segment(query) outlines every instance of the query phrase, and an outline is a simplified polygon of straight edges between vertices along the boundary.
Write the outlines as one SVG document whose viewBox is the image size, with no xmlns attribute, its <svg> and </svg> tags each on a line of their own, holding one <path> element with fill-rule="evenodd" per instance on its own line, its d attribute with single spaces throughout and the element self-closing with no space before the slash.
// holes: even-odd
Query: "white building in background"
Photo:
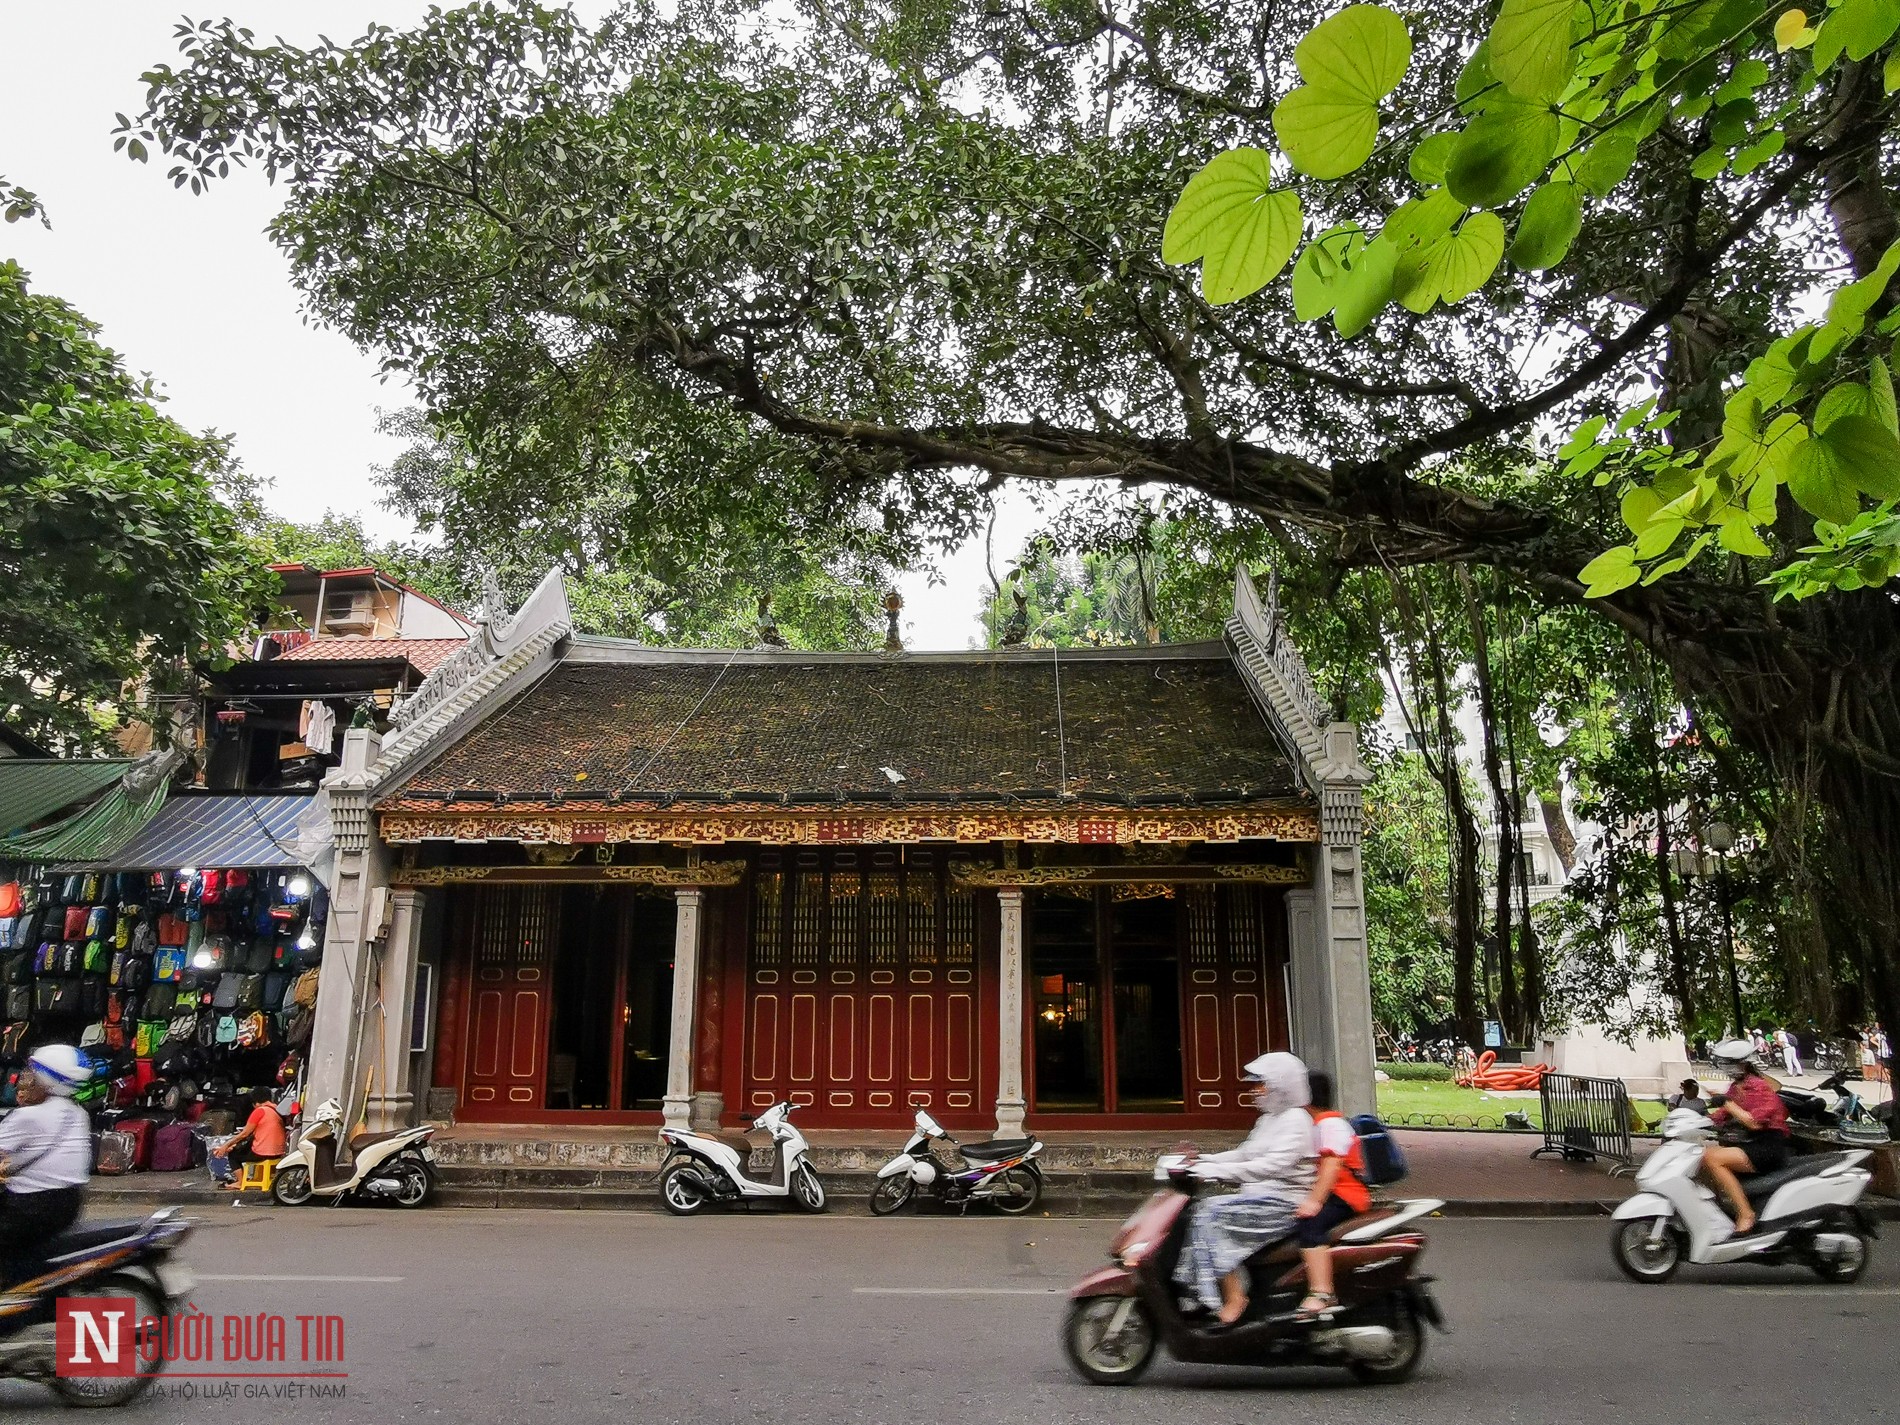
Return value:
<svg viewBox="0 0 1900 1425">
<path fill-rule="evenodd" d="M 1487 866 L 1487 894 L 1495 895 L 1497 858 L 1504 814 L 1516 824 L 1522 880 L 1532 908 L 1562 896 L 1576 866 L 1589 857 L 1601 840 L 1604 828 L 1579 816 L 1573 788 L 1562 787 L 1562 818 L 1548 818 L 1539 797 L 1528 785 L 1520 784 L 1517 807 L 1499 807 L 1484 772 L 1481 724 L 1474 692 L 1455 709 L 1453 721 Z M 1640 1036 L 1626 1045 L 1595 1024 L 1572 1024 L 1559 1033 L 1540 1033 L 1534 1057 L 1561 1073 L 1624 1079 L 1633 1094 L 1670 1093 L 1689 1072 L 1688 1054 L 1681 1037 Z M 1397 690 L 1388 685 L 1388 696 L 1377 726 L 1395 748 L 1419 752 L 1419 739 L 1407 722 L 1405 707 L 1418 717 L 1417 703 L 1409 699 L 1402 707 Z M 1568 861 L 1551 831 L 1551 819 L 1569 827 L 1574 842 Z M 1547 947 L 1547 953 L 1561 953 L 1561 947 Z M 1433 728 L 1420 729 L 1430 740 Z"/>
</svg>

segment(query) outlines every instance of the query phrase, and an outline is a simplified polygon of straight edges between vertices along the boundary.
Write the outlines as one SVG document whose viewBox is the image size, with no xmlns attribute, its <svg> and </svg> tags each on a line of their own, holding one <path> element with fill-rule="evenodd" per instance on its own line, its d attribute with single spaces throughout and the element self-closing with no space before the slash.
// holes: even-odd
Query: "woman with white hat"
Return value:
<svg viewBox="0 0 1900 1425">
<path fill-rule="evenodd" d="M 1275 1052 L 1254 1059 L 1243 1072 L 1258 1085 L 1252 1100 L 1260 1115 L 1249 1137 L 1236 1149 L 1195 1159 L 1196 1176 L 1241 1184 L 1237 1193 L 1203 1199 L 1196 1207 L 1175 1277 L 1226 1325 L 1239 1320 L 1249 1303 L 1240 1266 L 1258 1250 L 1289 1235 L 1294 1229 L 1297 1208 L 1315 1180 L 1314 1122 L 1306 1111 L 1311 1089 L 1305 1064 L 1291 1053 Z"/>
<path fill-rule="evenodd" d="M 54 1044 L 33 1051 L 17 1086 L 18 1107 L 0 1121 L 0 1245 L 0 1282 L 9 1287 L 21 1281 L 52 1238 L 76 1221 L 83 1204 L 83 1189 L 91 1170 L 90 1124 L 86 1112 L 72 1097 L 92 1076 L 91 1066 L 72 1045 Z"/>
</svg>

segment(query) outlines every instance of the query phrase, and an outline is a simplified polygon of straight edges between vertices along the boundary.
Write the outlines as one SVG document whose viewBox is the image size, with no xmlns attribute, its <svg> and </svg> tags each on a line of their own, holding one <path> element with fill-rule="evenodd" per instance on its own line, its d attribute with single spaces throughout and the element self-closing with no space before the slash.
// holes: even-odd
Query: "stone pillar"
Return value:
<svg viewBox="0 0 1900 1425">
<path fill-rule="evenodd" d="M 379 933 L 378 914 L 384 902 L 376 893 L 387 885 L 387 864 L 384 849 L 374 830 L 368 805 L 369 771 L 380 753 L 381 739 L 371 728 L 350 728 L 344 736 L 341 766 L 326 778 L 336 852 L 312 1036 L 306 1060 L 305 1103 L 310 1108 L 335 1097 L 343 1105 L 345 1130 L 353 1128 L 363 1108 L 367 1008 L 372 981 L 370 947 Z"/>
<path fill-rule="evenodd" d="M 1317 916 L 1316 890 L 1309 888 L 1288 890 L 1285 899 L 1288 921 L 1290 1050 L 1313 1068 L 1328 1067 L 1335 1059 L 1335 1049 L 1327 997 L 1329 981 Z"/>
<path fill-rule="evenodd" d="M 418 959 L 424 908 L 424 893 L 411 887 L 391 890 L 392 916 L 380 959 L 381 1040 L 371 1080 L 367 1109 L 367 1126 L 371 1132 L 387 1132 L 414 1125 L 410 1043 Z"/>
<path fill-rule="evenodd" d="M 1321 842 L 1313 856 L 1317 954 L 1314 966 L 1316 987 L 1326 1006 L 1321 1017 L 1329 1049 L 1318 1065 L 1334 1075 L 1340 1111 L 1349 1115 L 1372 1112 L 1375 1106 L 1375 1045 L 1370 996 L 1370 976 L 1361 857 L 1363 789 L 1372 776 L 1358 756 L 1356 727 L 1348 722 L 1334 722 L 1324 730 L 1325 757 L 1316 769 L 1321 775 Z"/>
<path fill-rule="evenodd" d="M 1026 1113 L 1023 1055 L 1025 1016 L 1024 986 L 1026 976 L 1024 910 L 1024 892 L 1018 888 L 998 890 L 1000 917 L 999 1014 L 998 1027 L 999 1051 L 996 1110 L 996 1133 L 998 1137 L 1018 1137 L 1023 1135 Z"/>
<path fill-rule="evenodd" d="M 692 1101 L 695 1021 L 701 915 L 705 892 L 697 887 L 676 889 L 676 925 L 667 1085 L 663 1103 L 663 1122 L 669 1127 L 685 1129 L 690 1125 Z"/>
</svg>

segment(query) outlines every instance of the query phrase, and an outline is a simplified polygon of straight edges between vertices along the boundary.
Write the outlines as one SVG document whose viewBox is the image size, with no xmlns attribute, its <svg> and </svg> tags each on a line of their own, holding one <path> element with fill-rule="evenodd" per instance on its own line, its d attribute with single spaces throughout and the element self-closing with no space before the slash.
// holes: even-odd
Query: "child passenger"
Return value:
<svg viewBox="0 0 1900 1425">
<path fill-rule="evenodd" d="M 1337 1307 L 1329 1234 L 1347 1220 L 1370 1210 L 1371 1196 L 1365 1181 L 1365 1163 L 1357 1132 L 1334 1108 L 1334 1088 L 1329 1074 L 1316 1071 L 1309 1074 L 1315 1152 L 1319 1161 L 1313 1188 L 1295 1210 L 1297 1235 L 1310 1291 L 1299 1308 L 1301 1319 L 1318 1319 Z"/>
</svg>

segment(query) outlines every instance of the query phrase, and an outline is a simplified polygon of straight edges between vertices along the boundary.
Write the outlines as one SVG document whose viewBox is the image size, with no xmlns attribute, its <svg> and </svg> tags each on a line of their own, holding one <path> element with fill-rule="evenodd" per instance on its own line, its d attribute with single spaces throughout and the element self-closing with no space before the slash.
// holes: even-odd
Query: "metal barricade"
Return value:
<svg viewBox="0 0 1900 1425">
<path fill-rule="evenodd" d="M 1632 1109 L 1625 1084 L 1621 1079 L 1596 1078 L 1546 1072 L 1540 1082 L 1544 1145 L 1531 1154 L 1532 1158 L 1551 1152 L 1571 1161 L 1607 1159 L 1612 1163 L 1611 1174 L 1635 1170 L 1630 1128 Z"/>
</svg>

